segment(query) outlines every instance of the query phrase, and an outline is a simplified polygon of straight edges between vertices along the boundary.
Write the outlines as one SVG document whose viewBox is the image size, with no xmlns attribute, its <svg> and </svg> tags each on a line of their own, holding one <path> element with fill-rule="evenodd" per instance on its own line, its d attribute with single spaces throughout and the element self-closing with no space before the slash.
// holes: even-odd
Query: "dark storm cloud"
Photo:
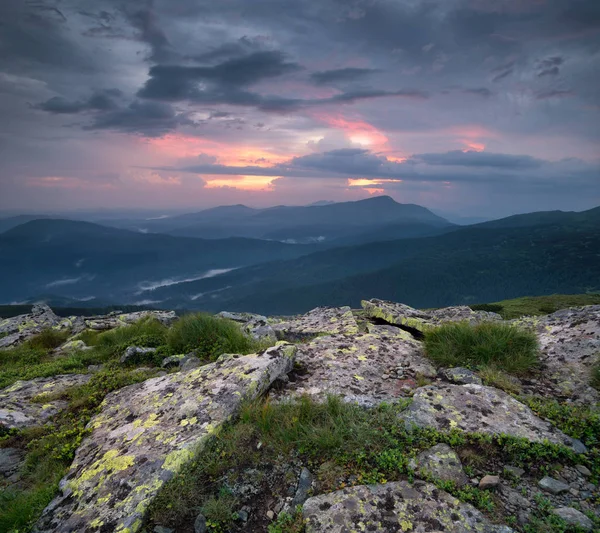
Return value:
<svg viewBox="0 0 600 533">
<path fill-rule="evenodd" d="M 545 100 L 555 98 L 563 98 L 572 96 L 576 93 L 570 90 L 551 90 L 547 91 L 542 91 L 536 94 L 536 100 Z"/>
<path fill-rule="evenodd" d="M 90 98 L 85 101 L 70 101 L 62 97 L 55 96 L 46 101 L 33 107 L 50 113 L 61 114 L 72 114 L 87 111 L 106 111 L 118 108 L 118 104 L 116 99 L 122 96 L 122 92 L 118 89 L 107 89 L 109 90 L 99 91 L 93 94 Z"/>
<path fill-rule="evenodd" d="M 313 82 L 318 85 L 324 85 L 342 82 L 351 82 L 363 79 L 374 73 L 379 72 L 375 69 L 359 68 L 353 68 L 350 67 L 346 68 L 336 69 L 311 73 L 310 77 Z"/>
<path fill-rule="evenodd" d="M 124 132 L 137 133 L 149 136 L 159 136 L 173 130 L 182 125 L 194 126 L 194 122 L 184 113 L 178 113 L 171 105 L 159 102 L 147 102 L 136 100 L 126 107 L 97 115 L 88 129 L 111 129 Z"/>
<path fill-rule="evenodd" d="M 473 167 L 485 167 L 515 169 L 524 169 L 539 168 L 543 162 L 530 156 L 522 155 L 516 155 L 498 154 L 485 152 L 467 151 L 465 152 L 458 150 L 444 153 L 422 154 L 413 157 L 412 160 L 417 161 L 421 161 L 430 165 L 458 166 Z"/>
</svg>

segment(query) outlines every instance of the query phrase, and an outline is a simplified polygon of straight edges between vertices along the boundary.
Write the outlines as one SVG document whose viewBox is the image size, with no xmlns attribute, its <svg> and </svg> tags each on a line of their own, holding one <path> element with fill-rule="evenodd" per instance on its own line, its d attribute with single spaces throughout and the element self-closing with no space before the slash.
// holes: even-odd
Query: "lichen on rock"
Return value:
<svg viewBox="0 0 600 533">
<path fill-rule="evenodd" d="M 58 393 L 68 388 L 85 384 L 90 379 L 92 375 L 78 374 L 67 374 L 45 378 L 41 378 L 25 381 L 18 381 L 6 388 L 0 390 L 0 428 L 11 429 L 20 429 L 44 424 L 54 415 L 67 407 L 67 402 L 62 400 L 53 400 L 41 403 L 31 401 L 36 397 L 42 394 Z"/>
<path fill-rule="evenodd" d="M 451 533 L 509 533 L 513 529 L 492 524 L 477 510 L 469 504 L 461 503 L 458 499 L 428 483 L 418 481 L 411 485 L 405 481 L 375 485 L 365 485 L 342 489 L 335 492 L 310 498 L 304 504 L 302 513 L 306 521 L 306 533 L 343 533 L 365 531 L 426 533 L 437 531 Z"/>
<path fill-rule="evenodd" d="M 444 431 L 455 429 L 470 433 L 504 434 L 527 439 L 533 442 L 542 442 L 546 440 L 552 443 L 569 447 L 578 453 L 586 450 L 580 442 L 566 435 L 549 423 L 535 415 L 529 408 L 506 393 L 495 388 L 473 384 L 460 385 L 444 384 L 432 384 L 415 390 L 411 404 L 403 415 L 406 426 L 429 427 Z"/>
<path fill-rule="evenodd" d="M 46 509 L 38 525 L 38 531 L 62 533 L 107 531 L 134 533 L 139 530 L 147 508 L 163 484 L 174 476 L 191 459 L 209 436 L 234 414 L 244 399 L 253 398 L 265 392 L 272 382 L 292 368 L 296 347 L 282 343 L 261 353 L 242 356 L 230 355 L 197 369 L 151 379 L 109 394 L 102 403 L 102 411 L 91 420 L 88 427 L 91 431 L 78 450 L 70 470 L 60 484 L 61 493 Z"/>
<path fill-rule="evenodd" d="M 299 341 L 308 339 L 319 335 L 346 334 L 354 334 L 358 333 L 359 329 L 350 307 L 345 306 L 337 308 L 333 307 L 319 307 L 314 309 L 303 315 L 281 322 L 277 323 L 272 326 L 278 338 L 283 340 L 294 341 Z"/>
</svg>

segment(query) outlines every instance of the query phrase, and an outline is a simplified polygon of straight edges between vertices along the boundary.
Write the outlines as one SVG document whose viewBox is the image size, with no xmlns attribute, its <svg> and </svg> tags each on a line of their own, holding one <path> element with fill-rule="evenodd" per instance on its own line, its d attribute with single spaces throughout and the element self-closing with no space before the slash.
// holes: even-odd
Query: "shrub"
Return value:
<svg viewBox="0 0 600 533">
<path fill-rule="evenodd" d="M 124 326 L 99 334 L 96 340 L 96 344 L 101 351 L 114 355 L 120 353 L 130 346 L 153 347 L 158 347 L 166 343 L 168 329 L 156 319 L 152 318 L 146 318 L 128 326 Z"/>
<path fill-rule="evenodd" d="M 51 350 L 56 348 L 65 342 L 69 335 L 69 331 L 67 330 L 60 331 L 52 329 L 46 329 L 26 342 L 28 346 L 34 349 Z"/>
<path fill-rule="evenodd" d="M 199 313 L 187 315 L 179 319 L 169 330 L 167 341 L 168 345 L 173 353 L 183 353 L 195 351 L 200 358 L 214 360 L 223 353 L 250 353 L 255 347 L 252 339 L 245 335 L 234 322 L 205 314 Z"/>
<path fill-rule="evenodd" d="M 498 304 L 478 304 L 474 305 L 470 305 L 470 308 L 474 311 L 484 311 L 497 313 L 501 313 L 504 309 L 502 305 Z"/>
<path fill-rule="evenodd" d="M 426 353 L 434 362 L 442 366 L 466 366 L 470 367 L 491 366 L 510 373 L 519 374 L 524 374 L 537 364 L 538 346 L 535 334 L 508 324 L 486 322 L 475 325 L 471 325 L 465 322 L 444 324 L 436 328 L 426 331 L 424 340 Z"/>
</svg>

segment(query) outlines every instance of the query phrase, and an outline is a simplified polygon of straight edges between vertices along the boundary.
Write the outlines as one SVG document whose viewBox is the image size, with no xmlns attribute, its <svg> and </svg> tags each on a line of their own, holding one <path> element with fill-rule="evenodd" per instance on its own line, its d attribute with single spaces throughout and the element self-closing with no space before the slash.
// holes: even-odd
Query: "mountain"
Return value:
<svg viewBox="0 0 600 533">
<path fill-rule="evenodd" d="M 321 251 L 292 260 L 267 263 L 241 269 L 208 279 L 152 290 L 152 296 L 168 305 L 192 306 L 209 310 L 246 310 L 264 313 L 296 313 L 321 305 L 356 305 L 366 296 L 395 299 L 419 307 L 429 307 L 500 300 L 525 294 L 538 295 L 557 293 L 583 293 L 600 289 L 600 223 L 593 223 L 600 209 L 560 218 L 561 222 L 515 227 L 490 227 L 483 224 L 432 237 L 379 242 Z"/>
<path fill-rule="evenodd" d="M 16 216 L 5 218 L 0 219 L 0 233 L 5 232 L 13 228 L 31 221 L 34 220 L 48 218 L 46 215 L 20 215 Z"/>
<path fill-rule="evenodd" d="M 284 242 L 301 243 L 321 242 L 332 243 L 337 239 L 348 240 L 358 235 L 358 242 L 364 242 L 364 233 L 377 234 L 379 228 L 390 232 L 390 227 L 395 226 L 395 230 L 391 238 L 401 238 L 435 233 L 441 228 L 453 228 L 452 224 L 423 207 L 412 204 L 399 204 L 386 195 L 353 202 L 330 203 L 307 206 L 279 206 L 262 209 L 255 209 L 242 205 L 224 206 L 205 210 L 200 212 L 152 220 L 130 221 L 124 224 L 126 228 L 145 232 L 164 233 L 177 236 L 204 238 L 244 237 L 277 240 Z M 410 226 L 408 232 L 403 229 Z"/>
<path fill-rule="evenodd" d="M 139 301 L 147 300 L 145 293 L 149 287 L 172 284 L 184 279 L 197 279 L 214 275 L 220 271 L 273 260 L 294 258 L 319 249 L 314 246 L 295 246 L 277 242 L 239 238 L 216 240 L 193 239 L 156 234 L 143 234 L 125 230 L 106 227 L 91 223 L 52 219 L 33 220 L 0 234 L 0 293 L 4 302 L 24 299 L 47 293 L 77 300 L 97 298 L 103 301 L 123 301 L 123 293 L 134 294 Z"/>
<path fill-rule="evenodd" d="M 523 228 L 540 225 L 568 225 L 582 227 L 586 226 L 595 227 L 600 224 L 600 206 L 592 209 L 581 212 L 562 211 L 558 210 L 554 211 L 542 211 L 515 215 L 501 219 L 486 222 L 478 224 L 477 227 L 490 228 Z"/>
</svg>

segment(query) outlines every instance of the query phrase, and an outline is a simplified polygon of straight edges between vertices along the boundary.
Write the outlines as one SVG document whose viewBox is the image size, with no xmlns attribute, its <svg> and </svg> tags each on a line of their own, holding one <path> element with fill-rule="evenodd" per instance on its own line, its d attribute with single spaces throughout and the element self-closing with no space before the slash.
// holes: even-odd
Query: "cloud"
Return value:
<svg viewBox="0 0 600 533">
<path fill-rule="evenodd" d="M 465 89 L 462 91 L 466 94 L 471 94 L 480 96 L 486 98 L 490 97 L 493 93 L 488 89 L 484 87 L 480 87 L 482 88 L 475 88 Z"/>
<path fill-rule="evenodd" d="M 85 111 L 106 111 L 116 109 L 118 106 L 116 99 L 123 95 L 119 89 L 107 89 L 109 90 L 99 91 L 95 93 L 88 99 L 84 101 L 71 101 L 59 96 L 55 96 L 44 102 L 33 106 L 36 108 L 50 113 L 59 114 L 70 114 L 79 113 Z"/>
<path fill-rule="evenodd" d="M 543 162 L 530 156 L 524 155 L 512 155 L 491 153 L 474 151 L 459 151 L 440 153 L 420 154 L 412 157 L 412 161 L 419 161 L 429 164 L 427 165 L 446 166 L 483 167 L 513 169 L 526 169 L 539 168 Z"/>
<path fill-rule="evenodd" d="M 312 73 L 310 77 L 313 82 L 318 85 L 324 85 L 345 82 L 352 82 L 363 79 L 374 73 L 379 71 L 375 69 L 359 68 L 346 67 L 348 68 L 344 68 L 322 71 Z"/>
<path fill-rule="evenodd" d="M 550 90 L 538 92 L 535 96 L 537 100 L 546 100 L 554 98 L 563 98 L 573 96 L 574 92 L 571 90 Z"/>
</svg>

